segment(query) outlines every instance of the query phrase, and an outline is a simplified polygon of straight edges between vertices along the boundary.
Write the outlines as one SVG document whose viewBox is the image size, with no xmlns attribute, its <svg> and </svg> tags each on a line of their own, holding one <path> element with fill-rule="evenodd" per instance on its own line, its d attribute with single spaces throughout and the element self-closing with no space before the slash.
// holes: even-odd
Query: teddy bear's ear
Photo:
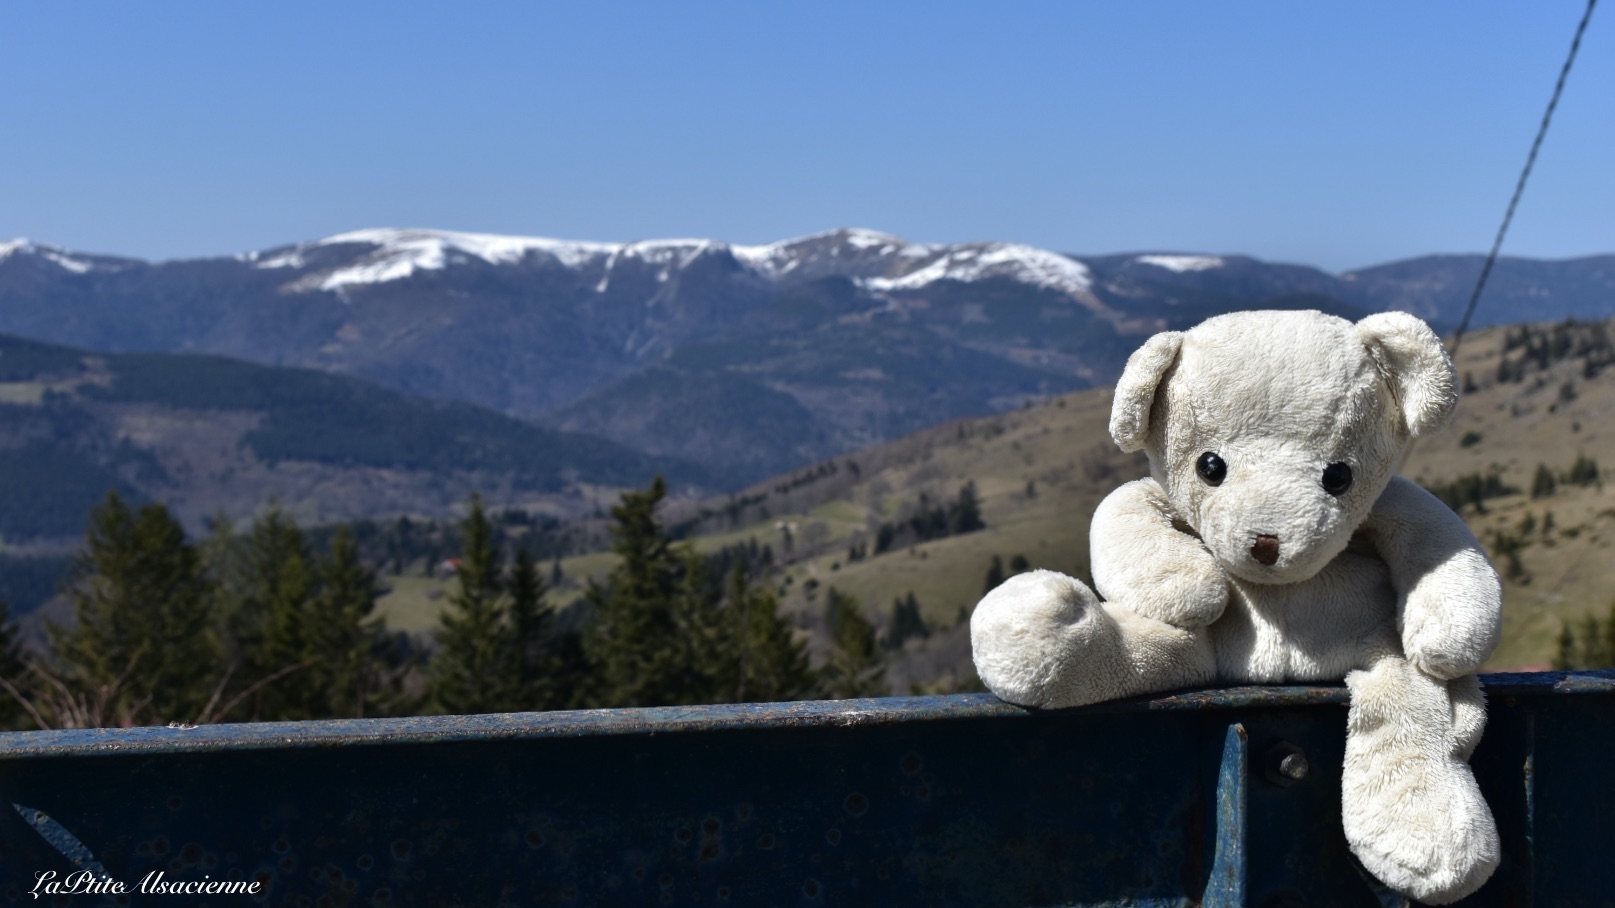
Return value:
<svg viewBox="0 0 1615 908">
<path fill-rule="evenodd" d="M 1457 402 L 1456 370 L 1436 335 L 1425 322 L 1407 313 L 1394 311 L 1372 315 L 1357 322 L 1355 327 L 1396 395 L 1410 436 L 1415 437 L 1445 428 L 1454 415 Z"/>
<path fill-rule="evenodd" d="M 1149 426 L 1151 406 L 1160 380 L 1177 359 L 1184 333 L 1175 331 L 1156 334 L 1130 356 L 1123 373 L 1116 386 L 1109 428 L 1113 439 L 1124 452 L 1136 452 L 1144 447 Z"/>
</svg>

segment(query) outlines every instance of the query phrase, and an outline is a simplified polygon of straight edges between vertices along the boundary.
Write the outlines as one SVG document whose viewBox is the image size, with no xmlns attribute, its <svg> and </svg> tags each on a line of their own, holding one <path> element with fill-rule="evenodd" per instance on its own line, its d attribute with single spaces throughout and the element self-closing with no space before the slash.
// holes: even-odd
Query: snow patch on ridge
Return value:
<svg viewBox="0 0 1615 908">
<path fill-rule="evenodd" d="M 257 253 L 251 253 L 249 259 L 255 269 L 273 269 L 284 268 L 301 269 L 306 265 L 303 255 L 303 246 L 298 246 L 288 251 L 272 257 L 260 260 Z"/>
<path fill-rule="evenodd" d="M 625 259 L 636 259 L 657 267 L 657 283 L 666 283 L 675 270 L 687 267 L 699 256 L 721 246 L 712 241 L 700 239 L 672 239 L 643 241 L 614 246 L 606 259 L 602 275 L 595 287 L 596 293 L 603 293 L 609 288 L 611 277 L 617 265 Z"/>
<path fill-rule="evenodd" d="M 95 264 L 74 257 L 58 247 L 42 244 L 36 244 L 25 238 L 18 238 L 0 243 L 0 260 L 4 260 L 14 255 L 36 255 L 47 260 L 72 273 L 83 274 L 93 269 Z"/>
<path fill-rule="evenodd" d="M 730 246 L 731 254 L 743 265 L 762 276 L 774 279 L 788 273 L 798 265 L 797 260 L 789 254 L 786 243 L 776 243 L 760 246 Z"/>
<path fill-rule="evenodd" d="M 1141 255 L 1134 260 L 1140 263 L 1163 268 L 1178 273 L 1201 271 L 1223 266 L 1224 262 L 1222 258 L 1213 256 L 1166 255 Z"/>
<path fill-rule="evenodd" d="M 381 228 L 355 231 L 325 238 L 312 245 L 369 244 L 378 247 L 357 263 L 328 272 L 319 283 L 318 290 L 333 291 L 349 286 L 382 283 L 406 278 L 421 270 L 439 270 L 458 258 L 469 256 L 497 265 L 517 263 L 530 253 L 548 254 L 567 267 L 578 267 L 600 257 L 609 256 L 620 248 L 617 244 L 564 241 L 545 238 L 466 233 L 434 230 Z"/>
<path fill-rule="evenodd" d="M 91 263 L 76 259 L 55 251 L 41 251 L 41 255 L 48 260 L 71 272 L 81 274 L 88 272 L 94 267 Z"/>
<path fill-rule="evenodd" d="M 784 240 L 761 246 L 731 246 L 730 250 L 737 260 L 765 278 L 778 279 L 799 267 L 803 260 L 798 251 L 804 247 L 819 246 L 829 242 L 837 242 L 852 252 L 879 255 L 895 253 L 906 256 L 917 250 L 922 257 L 930 252 L 929 247 L 913 245 L 896 236 L 862 228 L 851 228 L 828 231 Z"/>
<path fill-rule="evenodd" d="M 904 246 L 910 245 L 897 237 L 876 231 L 855 228 L 840 232 L 841 238 L 849 245 L 859 250 L 875 248 L 882 252 L 889 251 L 881 247 Z"/>
<path fill-rule="evenodd" d="M 1075 296 L 1087 293 L 1093 283 L 1089 269 L 1081 263 L 1053 252 L 1019 244 L 989 243 L 949 248 L 933 261 L 917 270 L 896 278 L 874 278 L 864 281 L 865 286 L 876 292 L 919 289 L 940 280 L 968 282 L 991 277 L 1004 277 L 1043 286 Z"/>
</svg>

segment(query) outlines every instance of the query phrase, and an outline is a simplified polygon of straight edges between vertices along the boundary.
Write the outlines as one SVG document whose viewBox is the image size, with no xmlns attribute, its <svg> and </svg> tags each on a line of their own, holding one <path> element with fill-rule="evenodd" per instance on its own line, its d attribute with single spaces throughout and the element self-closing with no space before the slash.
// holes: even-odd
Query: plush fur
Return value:
<svg viewBox="0 0 1615 908">
<path fill-rule="evenodd" d="M 1411 438 L 1446 427 L 1457 403 L 1453 366 L 1429 327 L 1411 315 L 1387 312 L 1353 323 L 1317 312 L 1249 312 L 1214 317 L 1189 331 L 1157 334 L 1132 356 L 1116 389 L 1110 431 L 1122 449 L 1147 451 L 1152 476 L 1117 488 L 1096 511 L 1090 533 L 1095 593 L 1073 578 L 1041 569 L 1013 577 L 984 597 L 971 618 L 972 645 L 979 676 L 1002 699 L 1030 707 L 1067 707 L 1209 683 L 1346 682 L 1352 692 L 1342 790 L 1345 836 L 1366 868 L 1388 885 L 1420 901 L 1444 905 L 1476 890 L 1500 859 L 1496 827 L 1466 762 L 1485 726 L 1483 694 L 1473 673 L 1495 648 L 1501 625 L 1501 582 L 1475 538 L 1451 510 L 1396 472 Z M 1325 488 L 1325 470 L 1337 463 L 1350 468 L 1351 485 L 1334 493 Z M 1222 462 L 1209 481 L 1197 466 L 1208 451 Z"/>
</svg>

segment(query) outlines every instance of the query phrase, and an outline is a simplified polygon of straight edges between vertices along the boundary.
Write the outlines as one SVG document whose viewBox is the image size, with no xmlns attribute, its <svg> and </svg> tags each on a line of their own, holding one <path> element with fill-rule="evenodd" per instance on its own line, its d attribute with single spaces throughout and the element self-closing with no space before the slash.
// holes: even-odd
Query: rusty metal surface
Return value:
<svg viewBox="0 0 1615 908">
<path fill-rule="evenodd" d="M 223 725 L 177 728 L 98 729 L 0 734 L 0 761 L 49 755 L 82 757 L 99 755 L 363 746 L 630 735 L 681 734 L 742 730 L 857 727 L 984 719 L 1030 718 L 1035 712 L 1005 703 L 990 694 L 958 695 L 608 710 Z M 1346 703 L 1345 687 L 1248 686 L 1134 699 L 1045 714 L 1123 715 L 1158 711 L 1289 707 Z"/>
<path fill-rule="evenodd" d="M 406 905 L 1186 905 L 1211 904 L 1387 905 L 1396 900 L 1363 876 L 1346 849 L 1338 818 L 1346 691 L 1338 687 L 1248 687 L 1188 692 L 1066 711 L 1030 712 L 982 695 L 760 705 L 147 729 L 0 734 L 0 904 L 29 904 L 33 874 L 95 866 L 131 885 L 156 872 L 173 879 L 257 881 L 260 897 L 127 896 L 125 904 Z M 1503 832 L 1505 858 L 1496 877 L 1466 905 L 1607 905 L 1615 884 L 1605 805 L 1615 799 L 1615 672 L 1487 676 L 1491 725 L 1472 763 Z M 106 905 L 103 896 L 80 896 L 63 904 Z"/>
<path fill-rule="evenodd" d="M 1027 712 L 986 694 L 969 695 L 605 710 L 239 724 L 180 728 L 163 727 L 32 732 L 0 734 L 0 761 L 47 756 L 90 756 L 429 744 L 464 742 L 701 733 L 753 729 L 836 728 L 1021 716 Z"/>
<path fill-rule="evenodd" d="M 0 733 L 0 761 L 35 757 L 337 747 L 598 736 L 699 733 L 728 730 L 839 727 L 1027 717 L 1033 712 L 1005 703 L 989 694 L 657 708 L 278 723 Z M 1131 699 L 1054 713 L 1101 715 L 1183 710 L 1227 710 L 1347 704 L 1349 694 L 1343 685 L 1229 687 Z M 1615 693 L 1615 671 L 1570 673 L 1556 672 L 1486 675 L 1481 677 L 1490 697 Z"/>
</svg>

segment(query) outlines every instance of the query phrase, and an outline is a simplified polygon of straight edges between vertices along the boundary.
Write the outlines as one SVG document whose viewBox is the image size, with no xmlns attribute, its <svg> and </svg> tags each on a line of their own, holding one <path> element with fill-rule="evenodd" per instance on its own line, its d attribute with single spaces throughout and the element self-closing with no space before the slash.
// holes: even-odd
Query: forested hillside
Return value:
<svg viewBox="0 0 1615 908">
<path fill-rule="evenodd" d="M 161 500 L 193 533 L 220 515 L 244 519 L 273 501 L 308 524 L 403 515 L 449 517 L 478 489 L 543 515 L 588 515 L 615 498 L 615 489 L 641 485 L 660 472 L 681 485 L 708 481 L 705 469 L 673 459 L 647 456 L 595 437 L 537 426 L 468 404 L 421 400 L 378 386 L 317 371 L 269 367 L 217 357 L 165 354 L 97 354 L 0 335 L 0 596 L 24 611 L 49 598 L 67 555 L 83 536 L 89 511 L 111 490 L 135 504 Z"/>
</svg>

